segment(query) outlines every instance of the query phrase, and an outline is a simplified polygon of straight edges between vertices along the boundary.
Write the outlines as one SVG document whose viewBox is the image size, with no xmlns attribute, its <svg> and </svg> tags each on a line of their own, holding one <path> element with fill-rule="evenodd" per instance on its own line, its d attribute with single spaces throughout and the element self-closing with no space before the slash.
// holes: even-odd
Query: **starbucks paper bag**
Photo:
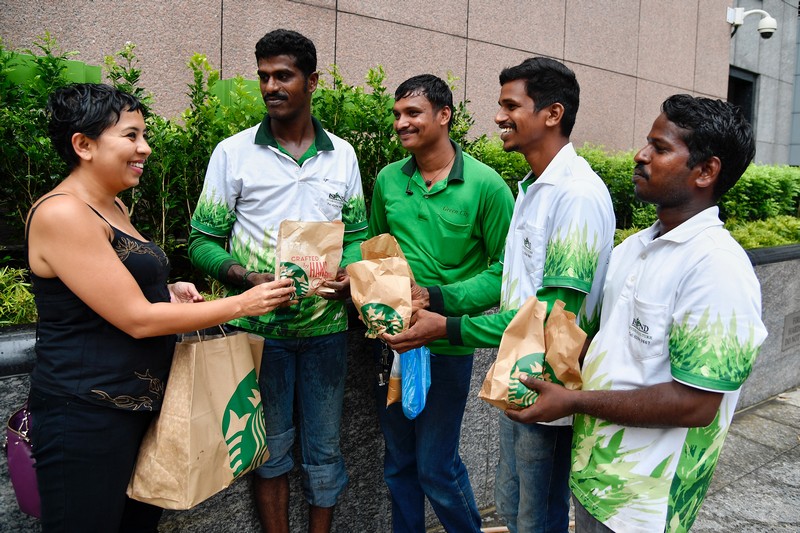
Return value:
<svg viewBox="0 0 800 533">
<path fill-rule="evenodd" d="M 544 329 L 546 350 L 544 368 L 544 379 L 552 382 L 561 384 L 566 388 L 574 390 L 580 389 L 582 385 L 579 358 L 587 337 L 586 333 L 576 324 L 574 314 L 564 309 L 564 302 L 557 299 L 547 319 Z"/>
<path fill-rule="evenodd" d="M 306 298 L 322 292 L 334 292 L 322 284 L 326 281 L 335 279 L 343 253 L 344 224 L 340 221 L 322 222 L 310 222 L 283 220 L 279 227 L 276 251 L 276 278 L 291 278 L 294 282 L 297 298 Z"/>
<path fill-rule="evenodd" d="M 536 394 L 520 383 L 518 377 L 520 372 L 532 375 L 541 375 L 544 361 L 545 346 L 544 323 L 546 316 L 547 304 L 531 296 L 522 306 L 507 327 L 503 335 L 496 360 L 490 368 L 479 392 L 479 398 L 503 410 L 512 407 L 518 408 L 532 403 L 531 395 Z"/>
<path fill-rule="evenodd" d="M 369 260 L 382 259 L 392 257 L 398 257 L 406 260 L 405 255 L 394 237 L 388 233 L 383 233 L 361 243 L 360 247 L 363 260 Z M 415 280 L 409 265 L 408 274 L 411 280 Z"/>
<path fill-rule="evenodd" d="M 227 487 L 238 477 L 261 465 L 269 456 L 265 440 L 266 433 L 263 409 L 256 376 L 254 355 L 260 360 L 264 339 L 242 332 L 232 334 L 202 338 L 188 337 L 177 343 L 161 411 L 148 430 L 140 448 L 135 468 L 127 490 L 131 498 L 169 509 L 189 509 Z"/>
<path fill-rule="evenodd" d="M 364 323 L 367 327 L 366 337 L 375 338 L 383 333 L 396 334 L 406 330 L 409 326 L 412 313 L 409 267 L 406 261 L 398 256 L 383 259 L 358 261 L 347 266 L 347 272 L 350 277 L 351 298 Z"/>
</svg>

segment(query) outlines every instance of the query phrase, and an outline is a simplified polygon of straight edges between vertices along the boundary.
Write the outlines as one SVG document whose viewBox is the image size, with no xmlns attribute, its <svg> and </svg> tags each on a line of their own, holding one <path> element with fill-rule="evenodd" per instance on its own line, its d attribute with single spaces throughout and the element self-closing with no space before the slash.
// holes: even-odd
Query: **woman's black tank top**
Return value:
<svg viewBox="0 0 800 533">
<path fill-rule="evenodd" d="M 175 335 L 135 339 L 102 318 L 83 302 L 59 278 L 42 278 L 31 273 L 32 286 L 39 317 L 36 346 L 36 364 L 31 376 L 31 388 L 54 395 L 79 398 L 95 404 L 127 410 L 159 410 L 175 344 Z M 165 253 L 155 243 L 138 240 L 114 227 L 95 211 L 98 216 L 109 224 L 114 234 L 111 243 L 120 260 L 133 277 L 150 303 L 170 301 L 167 285 L 170 266 Z M 29 216 L 28 227 L 35 212 L 35 207 Z"/>
</svg>

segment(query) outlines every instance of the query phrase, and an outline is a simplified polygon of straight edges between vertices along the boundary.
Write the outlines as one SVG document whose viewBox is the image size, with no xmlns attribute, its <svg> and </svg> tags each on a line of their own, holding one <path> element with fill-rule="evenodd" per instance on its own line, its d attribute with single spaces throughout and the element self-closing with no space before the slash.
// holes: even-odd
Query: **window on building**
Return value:
<svg viewBox="0 0 800 533">
<path fill-rule="evenodd" d="M 729 73 L 729 79 L 727 100 L 732 103 L 740 107 L 748 121 L 753 125 L 755 94 L 755 89 L 756 75 L 750 72 L 731 66 Z"/>
</svg>

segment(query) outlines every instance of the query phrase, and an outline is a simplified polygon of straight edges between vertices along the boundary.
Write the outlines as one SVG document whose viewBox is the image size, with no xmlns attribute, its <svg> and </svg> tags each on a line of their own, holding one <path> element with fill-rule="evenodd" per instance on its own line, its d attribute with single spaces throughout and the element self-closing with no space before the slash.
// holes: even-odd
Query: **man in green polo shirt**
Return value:
<svg viewBox="0 0 800 533">
<path fill-rule="evenodd" d="M 502 270 L 500 260 L 513 209 L 513 198 L 508 187 L 495 171 L 466 154 L 448 137 L 453 118 L 452 92 L 444 81 L 432 75 L 420 75 L 403 82 L 395 92 L 394 127 L 402 144 L 412 155 L 381 170 L 375 184 L 369 226 L 369 236 L 388 232 L 395 237 L 408 260 L 418 285 L 430 288 L 430 308 L 451 315 L 472 314 L 498 304 Z M 427 345 L 431 351 L 431 383 L 425 408 L 415 420 L 406 419 L 398 402 L 385 408 L 386 387 L 380 389 L 378 411 L 386 446 L 384 476 L 391 493 L 393 532 L 419 532 L 425 530 L 424 500 L 426 495 L 446 531 L 479 532 L 481 520 L 465 467 L 458 453 L 461 423 L 468 393 L 473 361 L 473 349 L 440 340 Z M 464 305 L 465 295 L 470 295 L 468 307 Z"/>
<path fill-rule="evenodd" d="M 194 265 L 225 284 L 229 293 L 271 280 L 275 271 L 275 254 L 278 228 L 282 220 L 317 221 L 341 220 L 345 226 L 342 266 L 360 258 L 359 246 L 366 236 L 367 222 L 359 170 L 354 150 L 348 143 L 325 130 L 311 114 L 311 97 L 317 85 L 316 51 L 312 41 L 293 31 L 275 30 L 264 36 L 255 46 L 260 87 L 268 112 L 262 123 L 222 141 L 211 155 L 203 190 L 191 222 L 189 254 Z M 304 493 L 310 506 L 309 532 L 330 531 L 333 509 L 348 480 L 339 444 L 339 434 L 346 368 L 346 314 L 341 297 L 349 294 L 349 283 L 345 280 L 331 300 L 313 296 L 268 315 L 231 320 L 231 325 L 265 337 L 260 383 L 270 459 L 255 472 L 254 489 L 260 518 L 264 531 L 288 533 L 289 472 L 293 466 L 292 446 L 295 439 L 292 404 L 297 396 Z"/>
</svg>

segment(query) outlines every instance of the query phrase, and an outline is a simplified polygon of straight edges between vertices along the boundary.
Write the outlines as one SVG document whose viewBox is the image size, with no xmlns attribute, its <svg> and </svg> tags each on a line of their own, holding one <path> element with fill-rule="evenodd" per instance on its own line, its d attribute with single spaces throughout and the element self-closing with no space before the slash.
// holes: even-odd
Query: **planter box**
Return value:
<svg viewBox="0 0 800 533">
<path fill-rule="evenodd" d="M 778 247 L 747 250 L 761 285 L 762 295 L 762 319 L 768 331 L 768 336 L 762 347 L 751 374 L 745 383 L 737 407 L 740 409 L 754 405 L 783 392 L 800 386 L 800 303 L 800 244 Z"/>
<path fill-rule="evenodd" d="M 0 327 L 0 377 L 28 373 L 32 370 L 35 359 L 34 347 L 36 330 L 35 325 Z"/>
</svg>

